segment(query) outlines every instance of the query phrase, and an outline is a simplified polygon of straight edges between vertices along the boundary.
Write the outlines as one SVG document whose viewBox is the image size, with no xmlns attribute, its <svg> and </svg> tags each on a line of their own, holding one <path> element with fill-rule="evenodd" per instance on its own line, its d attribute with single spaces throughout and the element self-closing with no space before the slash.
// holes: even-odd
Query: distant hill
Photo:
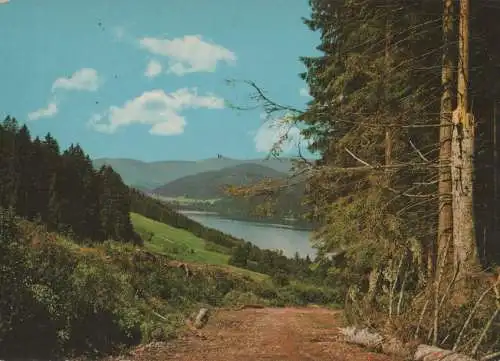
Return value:
<svg viewBox="0 0 500 361">
<path fill-rule="evenodd" d="M 98 168 L 105 164 L 112 166 L 115 171 L 120 174 L 125 184 L 144 190 L 151 190 L 159 187 L 183 177 L 209 171 L 215 171 L 243 164 L 252 164 L 264 166 L 272 169 L 278 172 L 285 173 L 290 172 L 292 165 L 292 160 L 288 158 L 278 159 L 258 159 L 242 160 L 226 158 L 213 158 L 197 161 L 171 161 L 145 162 L 131 159 L 109 158 L 101 158 L 93 160 L 94 167 Z"/>
<path fill-rule="evenodd" d="M 194 199 L 208 199 L 221 198 L 225 196 L 224 187 L 228 185 L 247 185 L 255 183 L 264 179 L 272 179 L 285 178 L 287 174 L 259 164 L 247 163 L 249 164 L 242 164 L 213 171 L 208 171 L 180 178 L 155 189 L 151 192 L 157 195 L 165 197 L 184 197 Z"/>
</svg>

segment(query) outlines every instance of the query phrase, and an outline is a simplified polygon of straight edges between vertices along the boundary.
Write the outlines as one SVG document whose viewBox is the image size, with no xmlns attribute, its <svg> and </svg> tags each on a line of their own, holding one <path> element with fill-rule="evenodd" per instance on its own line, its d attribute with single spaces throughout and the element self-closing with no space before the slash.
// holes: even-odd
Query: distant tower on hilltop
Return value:
<svg viewBox="0 0 500 361">
<path fill-rule="evenodd" d="M 224 158 L 223 157 L 221 154 L 217 154 L 217 158 L 220 159 Z"/>
</svg>

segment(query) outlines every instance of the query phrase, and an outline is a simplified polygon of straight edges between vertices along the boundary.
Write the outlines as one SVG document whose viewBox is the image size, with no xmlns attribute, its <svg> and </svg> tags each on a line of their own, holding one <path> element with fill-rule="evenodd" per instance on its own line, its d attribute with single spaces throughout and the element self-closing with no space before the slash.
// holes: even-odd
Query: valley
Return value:
<svg viewBox="0 0 500 361">
<path fill-rule="evenodd" d="M 223 232 L 250 242 L 263 249 L 271 249 L 282 250 L 287 257 L 293 257 L 296 252 L 302 257 L 309 255 L 313 260 L 317 253 L 311 246 L 310 238 L 311 232 L 307 230 L 299 229 L 295 225 L 277 224 L 270 221 L 266 222 L 250 221 L 244 219 L 238 220 L 222 217 L 218 214 L 214 214 L 194 211 L 190 212 L 185 212 L 181 211 L 181 213 L 207 227 L 217 229 Z"/>
<path fill-rule="evenodd" d="M 234 196 L 229 193 L 228 186 L 251 186 L 264 181 L 278 181 L 287 182 L 289 177 L 292 173 L 293 162 L 291 158 L 245 160 L 223 159 L 211 159 L 195 162 L 175 161 L 147 163 L 130 160 L 112 159 L 98 159 L 93 161 L 94 165 L 105 164 L 113 165 L 122 178 L 125 184 L 135 187 L 151 197 L 164 201 L 174 208 L 180 211 L 198 211 L 214 213 L 222 217 L 235 220 L 273 224 L 280 223 L 300 229 L 310 230 L 314 228 L 314 223 L 304 217 L 309 210 L 303 203 L 305 188 L 303 182 L 295 183 L 275 197 L 272 201 L 269 197 L 257 196 L 247 198 Z M 151 184 L 169 179 L 169 181 L 159 187 Z"/>
<path fill-rule="evenodd" d="M 246 234 L 230 233 L 221 226 L 219 231 L 180 213 L 169 205 L 125 184 L 121 175 L 107 164 L 97 169 L 81 146 L 73 144 L 61 152 L 57 140 L 48 134 L 43 138 L 31 138 L 28 126 L 19 124 L 15 118 L 7 117 L 0 125 L 0 249 L 0 292 L 0 359 L 31 358 L 48 360 L 60 357 L 95 357 L 113 354 L 140 344 L 170 340 L 182 334 L 184 322 L 190 313 L 202 306 L 212 309 L 249 304 L 277 307 L 311 304 L 336 305 L 342 300 L 338 291 L 328 287 L 327 270 L 331 263 L 314 268 L 310 256 L 290 255 L 291 251 L 300 249 L 296 244 L 286 254 L 262 239 L 261 248 L 243 238 Z M 272 240 L 277 235 L 270 229 L 266 237 Z"/>
<path fill-rule="evenodd" d="M 500 42 L 500 0 L 388 0 L 160 1 L 34 1 L 0 0 L 0 219 L 0 361 L 345 361 L 500 361 Z"/>
</svg>

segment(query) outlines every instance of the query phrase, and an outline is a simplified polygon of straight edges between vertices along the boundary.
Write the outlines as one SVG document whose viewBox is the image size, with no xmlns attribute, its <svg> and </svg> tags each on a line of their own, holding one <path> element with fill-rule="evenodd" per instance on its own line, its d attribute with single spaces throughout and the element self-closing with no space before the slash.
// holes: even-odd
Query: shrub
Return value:
<svg viewBox="0 0 500 361">
<path fill-rule="evenodd" d="M 206 241 L 205 244 L 204 248 L 205 250 L 219 253 L 230 255 L 232 250 L 224 246 L 214 243 L 215 242 Z"/>
<path fill-rule="evenodd" d="M 188 313 L 202 306 L 220 306 L 226 304 L 304 304 L 308 302 L 326 302 L 334 297 L 322 289 L 297 285 L 288 285 L 278 289 L 270 282 L 257 283 L 249 279 L 223 270 L 207 267 L 198 270 L 187 279 L 184 271 L 169 264 L 169 257 L 147 252 L 133 246 L 108 241 L 94 247 L 81 248 L 68 240 L 60 240 L 42 230 L 37 230 L 36 243 L 31 236 L 27 239 L 16 225 L 17 220 L 8 212 L 0 211 L 0 338 L 0 358 L 5 356 L 51 358 L 58 354 L 89 354 L 94 355 L 111 353 L 140 342 L 165 341 L 174 335 Z M 36 227 L 22 227 L 32 234 Z M 286 284 L 275 280 L 275 284 Z"/>
<path fill-rule="evenodd" d="M 2 272 L 0 273 L 0 348 L 3 352 L 2 356 L 13 355 L 25 357 L 49 357 L 58 353 L 93 353 L 112 352 L 120 345 L 129 345 L 140 341 L 140 313 L 133 305 L 134 290 L 128 283 L 128 278 L 102 261 L 101 257 L 92 253 L 84 255 L 75 252 L 42 236 L 40 242 L 33 246 L 21 241 L 21 235 L 15 233 L 15 227 L 0 213 L 2 235 L 0 239 Z"/>
<path fill-rule="evenodd" d="M 244 292 L 236 290 L 232 290 L 225 295 L 223 301 L 223 302 L 226 305 L 236 306 L 248 304 L 269 305 L 269 302 L 251 292 Z"/>
<path fill-rule="evenodd" d="M 331 305 L 335 305 L 340 304 L 343 300 L 341 295 L 336 290 L 300 283 L 294 283 L 278 289 L 278 297 L 276 301 L 278 305 L 301 305 L 303 306 L 308 304 Z"/>
<path fill-rule="evenodd" d="M 290 284 L 289 276 L 283 271 L 282 270 L 278 270 L 277 273 L 276 271 L 272 277 L 272 281 L 275 286 L 280 287 L 286 286 Z"/>
</svg>

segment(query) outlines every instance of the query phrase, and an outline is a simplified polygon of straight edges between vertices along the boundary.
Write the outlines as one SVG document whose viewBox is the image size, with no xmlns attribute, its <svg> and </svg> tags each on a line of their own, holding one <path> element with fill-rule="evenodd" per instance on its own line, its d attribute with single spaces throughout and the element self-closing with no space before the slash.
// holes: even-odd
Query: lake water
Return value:
<svg viewBox="0 0 500 361">
<path fill-rule="evenodd" d="M 310 232 L 302 230 L 298 230 L 286 225 L 270 224 L 226 219 L 220 217 L 213 213 L 190 211 L 182 211 L 183 214 L 205 226 L 216 229 L 233 236 L 250 242 L 263 249 L 282 249 L 285 255 L 292 258 L 297 251 L 301 257 L 308 255 L 313 259 L 316 254 L 316 250 L 311 247 L 309 239 Z"/>
</svg>

